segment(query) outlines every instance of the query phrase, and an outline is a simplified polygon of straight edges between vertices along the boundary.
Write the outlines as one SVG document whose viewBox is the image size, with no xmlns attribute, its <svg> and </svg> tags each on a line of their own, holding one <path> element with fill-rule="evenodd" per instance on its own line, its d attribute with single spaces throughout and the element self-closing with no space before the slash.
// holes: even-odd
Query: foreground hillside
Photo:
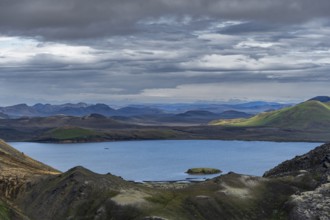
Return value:
<svg viewBox="0 0 330 220">
<path fill-rule="evenodd" d="M 43 177 L 51 175 L 56 175 L 60 172 L 29 157 L 23 153 L 18 151 L 7 144 L 4 141 L 0 140 L 0 207 L 0 220 L 13 219 L 25 219 L 25 214 L 22 214 L 20 210 L 14 205 L 13 205 L 11 201 L 18 196 L 20 192 L 24 191 L 29 184 L 37 178 Z"/>
<path fill-rule="evenodd" d="M 264 177 L 258 177 L 232 173 L 226 174 L 201 183 L 151 183 L 145 184 L 128 182 L 110 174 L 102 175 L 94 173 L 82 167 L 76 167 L 62 174 L 56 174 L 56 171 L 23 155 L 1 141 L 0 146 L 1 152 L 0 157 L 2 161 L 17 161 L 10 165 L 29 172 L 24 181 L 21 182 L 18 189 L 15 184 L 4 184 L 12 179 L 17 173 L 15 169 L 1 180 L 0 213 L 1 219 L 140 219 L 148 220 L 153 219 L 203 220 L 228 219 L 328 219 L 330 208 L 329 200 L 330 196 L 329 170 L 330 166 L 330 144 L 323 145 L 304 155 L 285 162 L 265 173 Z M 6 196 L 5 192 L 13 191 L 17 193 Z M 1 172 L 4 166 L 0 166 Z"/>
<path fill-rule="evenodd" d="M 262 113 L 248 119 L 221 120 L 212 122 L 212 125 L 234 126 L 241 127 L 272 127 L 289 129 L 302 130 L 329 130 L 330 126 L 330 103 L 328 102 L 324 103 L 316 100 L 310 100 L 300 104 L 290 107 L 275 111 Z"/>
</svg>

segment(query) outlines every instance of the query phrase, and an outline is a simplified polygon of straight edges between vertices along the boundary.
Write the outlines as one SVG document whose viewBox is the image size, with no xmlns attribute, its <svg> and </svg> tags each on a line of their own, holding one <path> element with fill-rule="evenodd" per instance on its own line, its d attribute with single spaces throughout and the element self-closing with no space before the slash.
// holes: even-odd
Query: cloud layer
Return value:
<svg viewBox="0 0 330 220">
<path fill-rule="evenodd" d="M 330 79 L 330 44 L 327 37 L 330 36 L 329 1 L 321 0 L 314 2 L 303 0 L 296 1 L 240 0 L 172 0 L 109 0 L 98 0 L 94 1 L 80 0 L 55 1 L 45 0 L 14 0 L 0 2 L 0 92 L 4 95 L 0 100 L 4 104 L 13 104 L 19 102 L 75 102 L 79 101 L 94 102 L 180 102 L 201 100 L 210 101 L 217 101 L 235 98 L 251 100 L 255 99 L 288 101 L 305 99 L 315 95 L 330 95 L 330 89 L 326 86 Z"/>
<path fill-rule="evenodd" d="M 114 34 L 125 34 L 137 31 L 136 25 L 137 21 L 148 19 L 157 19 L 166 16 L 174 16 L 184 20 L 184 16 L 190 16 L 195 18 L 202 17 L 210 17 L 219 19 L 242 20 L 253 20 L 279 22 L 296 22 L 305 21 L 310 19 L 329 16 L 330 1 L 326 0 L 319 0 L 315 2 L 308 0 L 279 0 L 275 1 L 269 0 L 141 0 L 137 1 L 131 0 L 59 0 L 55 1 L 49 0 L 12 0 L 0 2 L 0 32 L 10 35 L 18 35 L 39 36 L 48 39 L 67 39 L 92 38 L 108 36 Z"/>
</svg>

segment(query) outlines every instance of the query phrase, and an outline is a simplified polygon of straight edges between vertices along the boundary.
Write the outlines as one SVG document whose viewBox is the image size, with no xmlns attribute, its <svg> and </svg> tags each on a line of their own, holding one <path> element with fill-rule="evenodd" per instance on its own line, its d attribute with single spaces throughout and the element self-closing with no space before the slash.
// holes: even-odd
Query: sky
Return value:
<svg viewBox="0 0 330 220">
<path fill-rule="evenodd" d="M 297 102 L 319 95 L 330 95 L 330 0 L 324 0 L 130 0 L 0 0 L 0 106 L 22 103 L 32 104 L 39 103 L 54 103 L 79 102 L 117 104 L 141 103 L 216 102 L 235 100 L 250 101 L 259 100 L 285 102 Z"/>
</svg>

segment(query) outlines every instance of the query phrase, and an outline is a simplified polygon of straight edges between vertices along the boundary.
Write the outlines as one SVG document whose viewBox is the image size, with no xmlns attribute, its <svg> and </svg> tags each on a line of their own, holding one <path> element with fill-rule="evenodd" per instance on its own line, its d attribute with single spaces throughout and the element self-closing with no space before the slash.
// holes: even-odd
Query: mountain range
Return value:
<svg viewBox="0 0 330 220">
<path fill-rule="evenodd" d="M 232 104 L 169 104 L 131 105 L 117 109 L 112 108 L 105 104 L 100 103 L 98 104 L 91 104 L 81 103 L 73 104 L 69 103 L 60 105 L 42 104 L 39 103 L 29 107 L 27 104 L 21 104 L 4 107 L 0 107 L 0 118 L 36 117 L 44 117 L 57 115 L 78 116 L 86 116 L 94 113 L 106 116 L 120 116 L 127 117 L 147 115 L 150 116 L 169 116 L 180 114 L 191 111 L 209 111 L 207 112 L 218 114 L 228 111 L 242 111 L 248 114 L 253 114 L 274 109 L 279 109 L 289 105 L 287 104 L 274 103 L 266 102 L 248 102 L 250 103 Z"/>
<path fill-rule="evenodd" d="M 272 110 L 253 115 L 242 111 L 230 110 L 219 113 L 203 110 L 191 110 L 180 113 L 165 113 L 151 106 L 147 106 L 150 114 L 143 115 L 132 115 L 137 107 L 139 114 L 144 114 L 141 106 L 123 108 L 122 112 L 132 116 L 105 116 L 105 112 L 111 107 L 104 105 L 68 104 L 64 106 L 38 105 L 34 106 L 49 114 L 55 111 L 70 114 L 80 114 L 101 111 L 97 111 L 102 108 L 104 114 L 92 113 L 86 116 L 74 116 L 59 114 L 53 116 L 33 117 L 34 116 L 1 119 L 0 130 L 0 138 L 10 141 L 68 142 L 84 142 L 126 140 L 183 139 L 259 140 L 270 141 L 309 141 L 326 142 L 330 140 L 329 134 L 330 130 L 330 107 L 326 97 L 316 97 L 305 102 L 277 110 Z M 23 113 L 30 112 L 35 109 L 26 105 L 20 105 L 20 110 L 25 109 Z M 239 105 L 245 108 L 258 108 L 255 102 Z M 111 112 L 121 112 L 120 108 Z M 18 109 L 14 107 L 5 107 L 9 109 Z"/>
</svg>

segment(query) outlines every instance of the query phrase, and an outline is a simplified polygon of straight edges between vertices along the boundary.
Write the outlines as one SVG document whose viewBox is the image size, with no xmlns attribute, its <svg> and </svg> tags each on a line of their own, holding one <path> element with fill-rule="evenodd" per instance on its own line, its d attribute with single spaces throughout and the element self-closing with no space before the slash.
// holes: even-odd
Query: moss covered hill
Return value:
<svg viewBox="0 0 330 220">
<path fill-rule="evenodd" d="M 250 127 L 274 127 L 287 129 L 304 130 L 330 130 L 330 102 L 322 102 L 315 100 L 310 100 L 294 106 L 275 111 L 262 113 L 248 119 L 222 120 L 214 121 L 210 123 L 213 125 L 231 126 Z"/>
</svg>

